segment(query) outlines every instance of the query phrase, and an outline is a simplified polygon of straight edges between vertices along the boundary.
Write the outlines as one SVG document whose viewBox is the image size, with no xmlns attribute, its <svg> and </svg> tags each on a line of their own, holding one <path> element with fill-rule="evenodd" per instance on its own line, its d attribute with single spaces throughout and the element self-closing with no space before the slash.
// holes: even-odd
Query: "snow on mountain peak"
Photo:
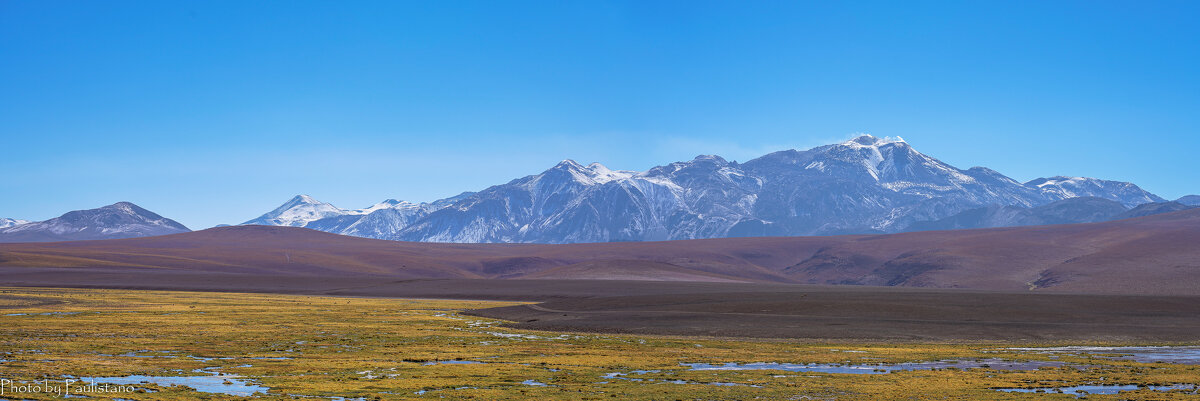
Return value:
<svg viewBox="0 0 1200 401">
<path fill-rule="evenodd" d="M 587 165 L 587 170 L 591 172 L 592 179 L 598 183 L 602 183 L 611 181 L 631 178 L 636 173 L 629 171 L 612 170 L 597 162 Z"/>
<path fill-rule="evenodd" d="M 167 225 L 178 224 L 128 201 L 123 201 L 92 210 L 100 211 L 113 210 L 118 212 L 144 221 L 148 224 L 155 225 Z"/>
<path fill-rule="evenodd" d="M 1053 177 L 1036 179 L 1029 183 L 1035 186 L 1041 188 L 1048 186 L 1068 184 L 1077 185 L 1093 180 L 1092 178 L 1084 177 L 1055 176 Z"/>
<path fill-rule="evenodd" d="M 378 210 L 388 209 L 407 210 L 421 207 L 421 205 L 415 203 L 393 199 L 388 199 L 363 209 L 346 211 L 352 214 L 369 214 Z"/>
<path fill-rule="evenodd" d="M 597 162 L 584 166 L 568 158 L 546 172 L 559 171 L 564 172 L 570 176 L 572 180 L 587 185 L 596 185 L 606 183 L 612 181 L 631 178 L 637 173 L 635 172 L 618 170 L 612 170 Z"/>
<path fill-rule="evenodd" d="M 306 194 L 297 195 L 290 200 L 289 203 L 304 204 L 324 204 L 324 202 L 319 201 L 312 197 Z"/>
<path fill-rule="evenodd" d="M 137 206 L 128 201 L 122 201 L 103 207 L 108 208 L 120 210 L 126 213 L 133 214 L 138 214 L 135 210 Z"/>
<path fill-rule="evenodd" d="M 245 225 L 254 224 L 288 226 L 303 226 L 309 222 L 327 217 L 346 214 L 346 212 L 330 204 L 319 201 L 307 195 L 297 195 L 279 207 L 255 219 L 241 223 Z"/>
<path fill-rule="evenodd" d="M 396 206 L 407 202 L 394 199 L 386 199 L 367 208 L 368 209 L 375 209 L 388 208 Z"/>
<path fill-rule="evenodd" d="M 1051 199 L 1064 199 L 1076 197 L 1099 197 L 1120 202 L 1127 207 L 1133 207 L 1141 204 L 1166 201 L 1164 199 L 1146 191 L 1132 183 L 1117 181 L 1104 180 L 1086 177 L 1055 176 L 1046 178 L 1038 178 L 1025 183 L 1025 186 L 1036 188 Z"/>
<path fill-rule="evenodd" d="M 658 240 L 753 235 L 802 235 L 898 231 L 917 221 L 937 220 L 968 209 L 992 204 L 1028 207 L 1071 196 L 1089 194 L 1136 204 L 1157 198 L 1128 183 L 1071 177 L 1055 177 L 1023 184 L 992 170 L 980 167 L 963 170 L 917 151 L 902 138 L 862 135 L 848 141 L 808 149 L 777 151 L 743 163 L 728 162 L 716 155 L 703 155 L 640 172 L 613 170 L 599 163 L 582 164 L 568 158 L 545 170 L 479 191 L 430 203 L 417 204 L 390 199 L 361 210 L 341 210 L 302 195 L 294 198 L 295 213 L 326 206 L 337 212 L 330 217 L 292 224 L 340 234 L 410 241 L 457 242 L 578 242 L 624 240 Z M 272 224 L 288 223 L 280 211 L 262 217 Z"/>
<path fill-rule="evenodd" d="M 406 219 L 412 216 L 426 214 L 434 208 L 430 203 L 415 203 L 393 199 L 388 199 L 361 209 L 341 209 L 329 203 L 322 202 L 307 195 L 297 195 L 277 208 L 252 220 L 242 223 L 242 225 L 267 225 L 305 227 L 326 231 L 352 235 L 359 234 L 357 224 L 371 216 L 379 219 L 400 216 Z"/>
<path fill-rule="evenodd" d="M 1072 192 L 1085 186 L 1104 187 L 1107 181 L 1088 177 L 1055 176 L 1053 177 L 1040 178 L 1029 181 L 1024 185 L 1035 187 L 1045 191 L 1053 190 L 1061 193 L 1067 197 L 1083 196 Z"/>
<path fill-rule="evenodd" d="M 29 223 L 30 221 L 20 219 L 6 218 L 0 218 L 0 229 Z"/>
<path fill-rule="evenodd" d="M 697 155 L 692 161 L 711 161 L 719 163 L 727 163 L 726 159 L 718 155 L 708 155 Z"/>
<path fill-rule="evenodd" d="M 585 167 L 574 160 L 570 159 L 564 159 L 554 166 L 552 169 L 568 170 L 573 169 L 582 169 Z"/>
<path fill-rule="evenodd" d="M 899 137 L 887 137 L 879 138 L 868 134 L 864 134 L 843 143 L 843 145 L 858 147 L 861 146 L 878 147 L 890 144 L 902 144 L 907 145 L 903 138 Z"/>
</svg>

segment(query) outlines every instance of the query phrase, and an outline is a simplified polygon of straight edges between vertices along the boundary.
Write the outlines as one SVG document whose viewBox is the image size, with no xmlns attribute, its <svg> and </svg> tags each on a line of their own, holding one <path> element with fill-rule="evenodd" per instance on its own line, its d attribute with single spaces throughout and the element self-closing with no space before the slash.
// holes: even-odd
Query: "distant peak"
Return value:
<svg viewBox="0 0 1200 401">
<path fill-rule="evenodd" d="M 392 199 L 387 199 L 364 209 L 355 210 L 350 212 L 366 214 L 381 209 L 392 209 L 416 206 L 418 206 L 411 202 Z"/>
<path fill-rule="evenodd" d="M 895 137 L 887 137 L 879 138 L 868 134 L 864 134 L 855 138 L 844 143 L 844 144 L 849 145 L 874 146 L 880 146 L 890 144 L 906 144 L 905 140 L 899 136 Z"/>
<path fill-rule="evenodd" d="M 577 162 L 571 159 L 564 159 L 555 166 L 555 168 L 560 169 L 581 169 L 584 167 Z"/>
<path fill-rule="evenodd" d="M 585 166 L 571 159 L 566 159 L 557 164 L 552 170 L 559 170 L 576 171 L 591 174 L 601 174 L 613 171 L 598 162 L 593 162 Z"/>
<path fill-rule="evenodd" d="M 1003 176 L 1003 174 L 993 169 L 987 167 L 979 166 L 975 166 L 968 169 L 966 171 L 981 174 L 992 175 Z"/>
<path fill-rule="evenodd" d="M 308 195 L 304 194 L 300 194 L 295 196 L 292 200 L 293 201 L 307 203 L 321 203 L 321 202 Z"/>
<path fill-rule="evenodd" d="M 0 218 L 0 229 L 30 223 L 30 221 L 21 219 L 5 218 Z"/>
<path fill-rule="evenodd" d="M 101 209 L 113 209 L 121 211 L 126 213 L 133 214 L 138 214 L 138 211 L 143 209 L 135 204 L 125 201 L 121 201 L 104 207 Z"/>
<path fill-rule="evenodd" d="M 865 134 L 857 137 L 849 141 L 863 145 L 872 145 L 876 143 L 879 139 L 871 135 Z"/>
<path fill-rule="evenodd" d="M 348 214 L 349 213 L 329 203 L 319 201 L 305 194 L 301 194 L 293 197 L 283 204 L 271 211 L 254 219 L 241 224 L 249 224 L 286 225 L 302 226 L 309 222 L 332 216 Z"/>
<path fill-rule="evenodd" d="M 1174 201 L 1182 204 L 1192 206 L 1200 206 L 1200 195 L 1184 195 Z"/>
<path fill-rule="evenodd" d="M 596 184 L 608 182 L 613 180 L 632 177 L 633 173 L 626 171 L 615 171 L 597 162 L 593 162 L 586 166 L 581 165 L 573 160 L 567 158 L 546 172 L 558 172 L 566 174 L 575 181 L 587 184 Z"/>
<path fill-rule="evenodd" d="M 303 194 L 295 196 L 284 203 L 283 208 L 289 208 L 298 206 L 303 205 L 324 205 L 325 203 L 318 200 L 308 195 Z"/>
<path fill-rule="evenodd" d="M 1058 176 L 1038 178 L 1025 183 L 1025 185 L 1034 185 L 1039 187 L 1047 185 L 1055 185 L 1069 183 L 1077 183 L 1096 180 L 1094 178 L 1082 177 L 1062 176 Z"/>
<path fill-rule="evenodd" d="M 716 155 L 697 155 L 692 161 L 714 161 L 720 163 L 724 163 L 728 161 L 720 156 Z"/>
</svg>

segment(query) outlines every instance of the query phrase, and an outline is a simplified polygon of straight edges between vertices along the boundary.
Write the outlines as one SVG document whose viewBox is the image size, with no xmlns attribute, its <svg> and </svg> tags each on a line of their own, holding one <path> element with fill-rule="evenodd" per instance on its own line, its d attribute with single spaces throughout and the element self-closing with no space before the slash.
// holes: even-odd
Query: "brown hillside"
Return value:
<svg viewBox="0 0 1200 401">
<path fill-rule="evenodd" d="M 658 242 L 552 245 L 530 244 L 444 244 L 397 242 L 341 236 L 300 228 L 257 226 L 222 227 L 189 233 L 132 239 L 49 243 L 0 244 L 0 267 L 142 268 L 148 272 L 173 271 L 319 276 L 379 276 L 401 278 L 617 279 L 689 281 L 730 281 L 867 285 L 1148 294 L 1200 294 L 1200 209 L 1130 219 L 1087 224 L 925 232 L 864 236 L 737 238 Z"/>
</svg>

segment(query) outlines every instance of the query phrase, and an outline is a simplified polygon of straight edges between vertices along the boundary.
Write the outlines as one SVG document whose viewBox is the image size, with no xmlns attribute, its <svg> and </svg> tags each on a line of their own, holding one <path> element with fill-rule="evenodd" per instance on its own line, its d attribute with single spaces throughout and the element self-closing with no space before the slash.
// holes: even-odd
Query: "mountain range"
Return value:
<svg viewBox="0 0 1200 401">
<path fill-rule="evenodd" d="M 418 203 L 389 199 L 362 209 L 343 209 L 302 194 L 242 225 L 291 226 L 366 238 L 424 242 L 486 243 L 568 243 L 675 240 L 730 237 L 876 234 L 931 230 L 1096 222 L 1180 210 L 1200 205 L 1200 196 L 1190 194 L 1172 203 L 1131 183 L 1090 178 L 1057 176 L 1021 183 L 986 167 L 961 169 L 919 152 L 903 140 L 864 135 L 845 142 L 808 149 L 778 151 L 741 163 L 710 154 L 641 171 L 612 170 L 598 163 L 584 165 L 568 159 L 540 173 L 441 200 Z M 185 232 L 188 228 L 125 201 L 97 209 L 75 211 L 42 223 L 0 218 L 0 242 L 54 241 L 121 238 Z"/>
<path fill-rule="evenodd" d="M 481 190 L 429 203 L 414 203 L 389 200 L 364 209 L 344 210 L 301 194 L 276 209 L 244 224 L 287 225 L 368 238 L 426 242 L 488 243 L 493 242 L 558 243 L 671 240 L 726 237 L 825 235 L 905 232 L 949 225 L 957 228 L 1104 221 L 1141 204 L 1166 202 L 1132 183 L 1087 178 L 1055 176 L 1021 183 L 983 166 L 963 170 L 919 152 L 902 140 L 864 135 L 845 142 L 804 150 L 788 150 L 771 153 L 744 163 L 732 162 L 711 154 L 642 171 L 612 170 L 598 163 L 584 165 L 568 159 L 543 172 Z M 992 221 L 934 223 L 982 208 L 1002 213 L 1028 214 L 1030 209 L 1045 213 L 1053 202 L 1079 198 L 1097 198 L 1110 203 L 1067 202 L 1053 208 L 1108 207 L 1107 211 L 1080 212 L 1080 216 L 1065 215 L 1055 219 L 990 217 Z"/>
</svg>

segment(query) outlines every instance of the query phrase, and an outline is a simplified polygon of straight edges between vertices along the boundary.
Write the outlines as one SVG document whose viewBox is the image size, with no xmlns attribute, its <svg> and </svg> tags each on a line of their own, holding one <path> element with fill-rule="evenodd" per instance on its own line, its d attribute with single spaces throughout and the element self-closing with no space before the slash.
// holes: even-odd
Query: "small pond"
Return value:
<svg viewBox="0 0 1200 401">
<path fill-rule="evenodd" d="M 250 396 L 257 393 L 266 393 L 269 389 L 268 387 L 256 385 L 232 375 L 220 375 L 220 373 L 208 370 L 195 370 L 194 372 L 210 374 L 206 376 L 148 376 L 138 375 L 115 377 L 79 377 L 78 379 L 86 383 L 105 383 L 117 385 L 132 385 L 148 383 L 163 386 L 186 386 L 200 392 L 222 394 L 236 396 Z"/>
</svg>

